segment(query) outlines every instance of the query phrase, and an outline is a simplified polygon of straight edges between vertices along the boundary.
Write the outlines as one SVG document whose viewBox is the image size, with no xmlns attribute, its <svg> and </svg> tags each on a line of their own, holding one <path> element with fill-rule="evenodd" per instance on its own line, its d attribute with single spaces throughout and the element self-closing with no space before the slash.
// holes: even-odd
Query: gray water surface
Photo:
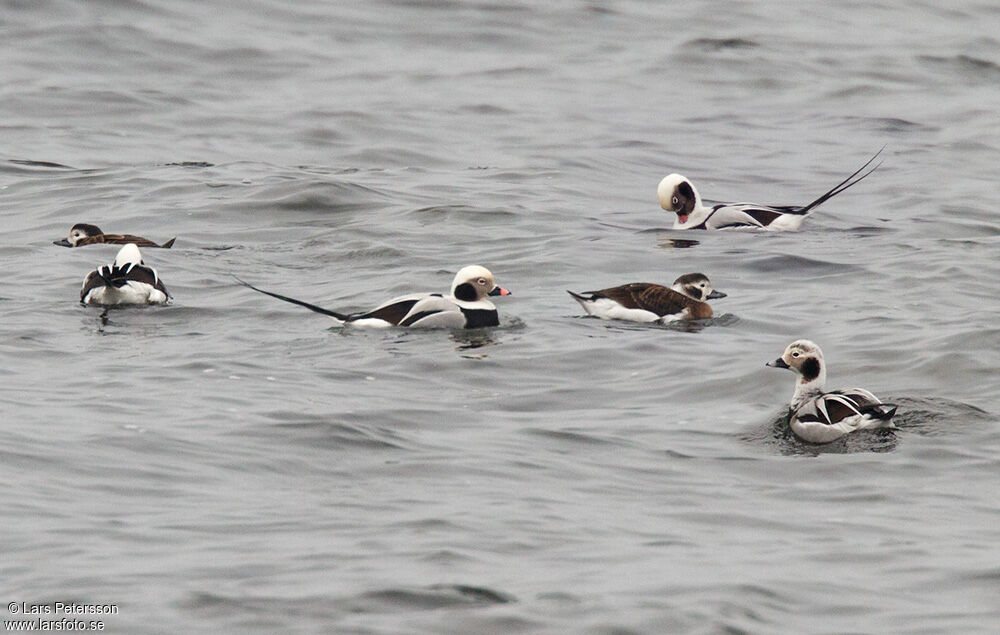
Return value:
<svg viewBox="0 0 1000 635">
<path fill-rule="evenodd" d="M 77 2 L 46 0 L 0 6 L 0 210 L 5 225 L 0 244 L 1 600 L 116 604 L 106 632 L 569 633 L 764 632 L 992 632 L 1000 621 L 1000 379 L 998 165 L 1000 145 L 1000 10 L 988 3 L 840 3 L 456 2 Z M 458 267 L 485 264 L 514 295 L 498 300 L 502 326 L 474 333 L 342 330 L 326 318 L 241 288 L 229 275 L 334 309 L 363 309 L 408 291 L 446 291 Z M 763 366 L 799 336 L 819 342 L 828 361 L 830 388 L 861 385 L 900 405 L 896 432 L 865 432 L 824 447 L 797 442 L 782 421 L 794 376 Z M 868 180 L 820 207 L 797 234 L 679 233 L 655 201 L 656 183 L 670 171 L 688 175 L 706 199 L 805 204 L 852 172 L 885 144 L 884 163 Z M 162 241 L 177 235 L 174 249 L 143 251 L 175 298 L 170 306 L 102 311 L 76 302 L 85 273 L 115 258 L 112 245 L 65 249 L 50 244 L 78 221 Z M 666 282 L 693 270 L 707 273 L 725 297 L 708 323 L 664 327 L 588 319 L 566 293 L 637 281 Z"/>
</svg>

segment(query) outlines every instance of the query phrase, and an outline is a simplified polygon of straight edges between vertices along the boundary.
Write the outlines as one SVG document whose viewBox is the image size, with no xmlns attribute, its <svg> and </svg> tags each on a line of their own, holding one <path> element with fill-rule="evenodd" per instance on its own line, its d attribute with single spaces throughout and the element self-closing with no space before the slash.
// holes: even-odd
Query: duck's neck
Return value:
<svg viewBox="0 0 1000 635">
<path fill-rule="evenodd" d="M 794 393 L 791 400 L 790 404 L 791 410 L 796 410 L 804 403 L 810 399 L 822 394 L 826 378 L 825 369 L 821 369 L 819 375 L 812 379 L 808 380 L 801 376 L 797 379 Z"/>
<path fill-rule="evenodd" d="M 686 297 L 690 298 L 695 299 L 689 292 L 682 284 L 675 283 L 671 286 L 671 290 L 672 290 Z"/>
</svg>

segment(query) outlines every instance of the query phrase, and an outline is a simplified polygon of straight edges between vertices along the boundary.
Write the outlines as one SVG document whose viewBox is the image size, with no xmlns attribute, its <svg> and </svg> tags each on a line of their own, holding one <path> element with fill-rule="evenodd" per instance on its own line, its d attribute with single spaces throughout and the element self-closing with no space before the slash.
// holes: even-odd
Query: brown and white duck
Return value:
<svg viewBox="0 0 1000 635">
<path fill-rule="evenodd" d="M 126 234 L 106 234 L 96 225 L 84 223 L 77 223 L 71 229 L 67 238 L 53 241 L 56 245 L 68 247 L 79 247 L 94 244 L 134 244 L 139 247 L 162 248 L 171 248 L 177 238 L 172 238 L 161 245 L 142 237 Z"/>
<path fill-rule="evenodd" d="M 707 300 L 727 297 L 724 293 L 714 290 L 707 276 L 700 273 L 690 273 L 678 277 L 670 288 L 652 283 L 632 283 L 600 290 L 581 293 L 567 291 L 583 308 L 588 314 L 607 320 L 624 320 L 638 322 L 665 322 L 681 319 L 706 319 L 714 314 Z"/>
</svg>

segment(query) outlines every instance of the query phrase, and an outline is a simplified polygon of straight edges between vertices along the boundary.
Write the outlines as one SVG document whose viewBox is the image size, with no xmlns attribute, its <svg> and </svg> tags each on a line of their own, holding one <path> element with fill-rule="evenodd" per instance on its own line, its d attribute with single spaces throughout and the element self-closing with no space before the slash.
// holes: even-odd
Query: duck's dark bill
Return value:
<svg viewBox="0 0 1000 635">
<path fill-rule="evenodd" d="M 707 299 L 716 299 L 723 298 L 727 297 L 727 294 L 720 292 L 716 290 L 714 290 L 709 294 Z"/>
<path fill-rule="evenodd" d="M 790 368 L 786 362 L 781 358 L 775 360 L 766 364 L 766 366 L 771 367 L 786 369 Z"/>
<path fill-rule="evenodd" d="M 64 239 L 53 241 L 53 244 L 66 247 L 72 247 L 71 243 L 66 238 L 62 238 Z"/>
<path fill-rule="evenodd" d="M 498 286 L 488 293 L 489 296 L 504 296 L 511 295 L 510 291 L 504 288 Z"/>
</svg>

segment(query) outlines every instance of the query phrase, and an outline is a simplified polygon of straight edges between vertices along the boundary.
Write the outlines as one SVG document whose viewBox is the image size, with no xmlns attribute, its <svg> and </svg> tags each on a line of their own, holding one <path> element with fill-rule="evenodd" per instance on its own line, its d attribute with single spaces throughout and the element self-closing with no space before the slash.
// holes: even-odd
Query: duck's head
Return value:
<svg viewBox="0 0 1000 635">
<path fill-rule="evenodd" d="M 724 298 L 727 294 L 714 290 L 708 277 L 701 273 L 690 273 L 681 276 L 676 279 L 672 285 L 672 289 L 696 300 L 701 301 L 706 301 L 712 299 Z"/>
<path fill-rule="evenodd" d="M 114 266 L 120 269 L 124 269 L 131 265 L 139 265 L 143 264 L 142 257 L 138 247 L 133 243 L 128 243 L 121 248 L 116 256 Z"/>
<path fill-rule="evenodd" d="M 690 181 L 680 174 L 675 173 L 664 177 L 658 185 L 657 192 L 659 203 L 664 210 L 675 213 L 677 217 L 673 229 L 687 229 L 700 223 L 704 218 L 703 207 L 699 194 Z"/>
<path fill-rule="evenodd" d="M 765 364 L 770 367 L 790 369 L 800 376 L 800 381 L 807 383 L 825 379 L 825 366 L 821 349 L 816 344 L 809 340 L 801 339 L 793 342 L 787 346 L 782 356 L 773 361 Z"/>
<path fill-rule="evenodd" d="M 89 237 L 99 235 L 103 233 L 96 225 L 82 223 L 78 223 L 73 226 L 70 231 L 68 237 L 57 241 L 53 241 L 53 244 L 69 247 L 74 247 L 81 241 Z"/>
<path fill-rule="evenodd" d="M 487 296 L 501 296 L 510 295 L 510 291 L 496 285 L 493 274 L 483 266 L 472 265 L 463 268 L 457 273 L 452 283 L 451 292 L 452 296 L 461 301 L 470 302 L 481 300 Z"/>
</svg>

